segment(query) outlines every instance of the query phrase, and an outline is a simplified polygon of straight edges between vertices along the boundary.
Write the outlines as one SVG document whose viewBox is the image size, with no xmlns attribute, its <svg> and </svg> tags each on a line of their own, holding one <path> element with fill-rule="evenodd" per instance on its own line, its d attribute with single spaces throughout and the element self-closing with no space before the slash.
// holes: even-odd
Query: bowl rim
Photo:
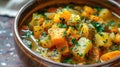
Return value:
<svg viewBox="0 0 120 67">
<path fill-rule="evenodd" d="M 83 65 L 69 64 L 63 63 L 55 62 L 46 58 L 43 57 L 37 54 L 30 49 L 25 45 L 20 37 L 18 30 L 18 26 L 19 20 L 21 15 L 26 9 L 27 8 L 33 4 L 36 0 L 32 0 L 30 1 L 23 6 L 19 11 L 17 14 L 16 19 L 15 17 L 15 21 L 13 27 L 13 31 L 15 32 L 13 32 L 15 36 L 14 35 L 15 39 L 17 39 L 19 41 L 20 45 L 21 46 L 34 56 L 39 59 L 37 59 L 39 62 L 39 60 L 43 60 L 50 63 L 57 65 L 66 66 L 75 67 L 73 66 L 78 67 L 83 66 L 81 67 L 86 66 L 84 67 L 91 66 L 89 67 L 94 66 L 99 66 L 103 65 L 103 66 L 107 64 L 111 63 L 118 59 L 120 59 L 120 57 L 117 57 L 113 59 L 106 62 L 97 63 L 88 65 Z M 32 57 L 31 60 L 32 58 L 35 62 L 37 60 L 34 60 Z M 17 44 L 16 44 L 14 45 L 19 45 Z M 39 0 L 39 1 L 40 1 L 41 0 Z"/>
</svg>

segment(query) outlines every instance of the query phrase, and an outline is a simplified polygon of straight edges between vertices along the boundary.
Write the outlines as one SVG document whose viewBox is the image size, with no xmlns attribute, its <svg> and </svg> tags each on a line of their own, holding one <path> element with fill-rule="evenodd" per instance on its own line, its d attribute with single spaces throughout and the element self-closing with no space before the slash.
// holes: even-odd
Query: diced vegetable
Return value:
<svg viewBox="0 0 120 67">
<path fill-rule="evenodd" d="M 39 39 L 37 38 L 39 38 L 41 33 L 43 32 L 42 27 L 38 26 L 34 26 L 33 29 L 34 33 L 33 33 L 35 38 Z"/>
<path fill-rule="evenodd" d="M 88 37 L 89 33 L 89 28 L 87 24 L 85 23 L 81 23 L 80 28 L 80 35 L 86 37 Z"/>
<path fill-rule="evenodd" d="M 98 32 L 100 33 L 96 33 L 95 36 L 95 43 L 98 47 L 102 46 L 108 48 L 112 45 L 111 39 L 109 33 L 103 32 Z"/>
<path fill-rule="evenodd" d="M 78 44 L 77 42 L 76 44 L 72 49 L 72 53 L 75 57 L 77 60 L 84 60 L 85 58 L 85 56 L 92 47 L 92 42 L 88 39 L 84 37 L 82 37 L 78 40 Z"/>
<path fill-rule="evenodd" d="M 63 49 L 61 48 L 64 48 L 64 50 L 60 52 L 62 52 L 62 55 L 64 55 L 69 52 L 69 49 L 67 41 L 64 39 L 64 35 L 65 29 L 63 28 L 53 28 L 52 30 L 52 28 L 48 30 L 48 32 L 51 37 L 52 44 L 56 46 L 56 47 L 59 51 Z"/>
<path fill-rule="evenodd" d="M 45 48 L 51 48 L 53 46 L 50 39 L 50 36 L 46 36 L 45 38 L 44 36 L 42 37 L 41 38 L 39 42 L 39 46 L 40 45 Z"/>
<path fill-rule="evenodd" d="M 64 9 L 60 16 L 62 16 L 60 17 L 65 19 L 65 21 L 68 21 L 70 19 L 71 15 L 71 13 L 66 9 Z"/>
<path fill-rule="evenodd" d="M 52 18 L 56 19 L 53 17 L 57 14 L 55 13 L 45 13 L 46 17 L 50 19 L 54 19 Z"/>
<path fill-rule="evenodd" d="M 36 52 L 40 54 L 40 56 L 48 58 L 47 57 L 48 50 L 49 49 L 45 48 L 39 46 L 36 50 Z"/>
<path fill-rule="evenodd" d="M 84 7 L 84 11 L 89 13 L 90 14 L 94 14 L 95 12 L 96 11 L 92 8 L 88 6 L 84 6 L 83 9 Z"/>
<path fill-rule="evenodd" d="M 101 61 L 105 62 L 106 61 L 113 59 L 120 56 L 120 51 L 114 51 L 106 53 L 101 56 Z"/>
<path fill-rule="evenodd" d="M 51 27 L 53 23 L 49 20 L 48 21 L 44 21 L 42 25 L 43 29 L 45 30 Z"/>
<path fill-rule="evenodd" d="M 95 10 L 88 6 L 84 6 L 83 8 L 84 10 L 81 15 L 82 16 L 83 16 L 87 18 L 92 14 L 96 13 L 95 12 Z"/>
<path fill-rule="evenodd" d="M 44 20 L 43 16 L 36 13 L 34 13 L 32 19 L 29 24 L 31 30 L 33 30 L 34 25 L 35 26 L 37 26 L 41 25 Z"/>
<path fill-rule="evenodd" d="M 103 19 L 99 17 L 94 15 L 90 15 L 90 20 L 95 21 L 95 22 L 98 21 L 102 21 Z"/>
<path fill-rule="evenodd" d="M 59 50 L 63 56 L 67 56 L 69 53 L 69 47 L 67 41 L 64 39 L 60 39 L 59 41 L 55 41 L 59 43 L 55 43 L 58 44 L 56 46 L 57 50 Z"/>
<path fill-rule="evenodd" d="M 53 22 L 58 23 L 60 23 L 60 14 L 55 14 L 54 19 L 53 17 Z"/>
<path fill-rule="evenodd" d="M 115 13 L 115 16 L 114 13 L 107 9 L 100 6 L 81 5 L 77 5 L 72 3 L 69 4 L 65 6 L 64 3 L 61 7 L 61 5 L 59 5 L 47 7 L 44 9 L 36 11 L 36 13 L 33 13 L 33 14 L 32 18 L 27 18 L 29 19 L 24 21 L 27 23 L 23 24 L 20 24 L 20 32 L 21 38 L 26 45 L 33 51 L 40 55 L 41 56 L 51 60 L 57 62 L 79 65 L 92 64 L 102 62 L 99 60 L 105 61 L 116 57 L 119 56 L 120 48 L 120 20 Z"/>
<path fill-rule="evenodd" d="M 107 9 L 102 9 L 99 14 L 99 17 L 103 18 L 105 20 L 109 18 L 110 16 L 111 18 L 111 12 Z M 106 19 L 106 17 L 107 17 L 107 18 Z"/>
<path fill-rule="evenodd" d="M 80 21 L 80 16 L 75 14 L 71 14 L 71 16 L 67 23 L 67 25 L 75 26 L 77 23 L 79 19 Z"/>
<path fill-rule="evenodd" d="M 115 36 L 114 41 L 116 43 L 120 45 L 120 34 L 118 32 Z"/>
<path fill-rule="evenodd" d="M 56 62 L 60 62 L 61 60 L 61 56 L 60 52 L 56 50 L 53 50 L 48 52 L 48 57 L 52 60 Z"/>
</svg>

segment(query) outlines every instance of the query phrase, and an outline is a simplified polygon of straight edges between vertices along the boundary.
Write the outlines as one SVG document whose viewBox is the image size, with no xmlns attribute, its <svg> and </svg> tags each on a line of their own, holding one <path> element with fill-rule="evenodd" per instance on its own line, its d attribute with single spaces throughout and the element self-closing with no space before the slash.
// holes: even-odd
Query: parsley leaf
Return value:
<svg viewBox="0 0 120 67">
<path fill-rule="evenodd" d="M 75 44 L 76 40 L 76 38 L 72 38 L 72 39 L 71 43 L 74 44 Z"/>
<path fill-rule="evenodd" d="M 103 32 L 105 27 L 105 24 L 101 24 L 97 22 L 91 21 L 90 23 L 96 28 L 97 32 Z"/>
<path fill-rule="evenodd" d="M 115 25 L 115 21 L 113 20 L 112 20 L 108 22 L 108 26 L 114 26 Z"/>
<path fill-rule="evenodd" d="M 67 28 L 67 25 L 65 24 L 58 24 L 58 27 L 63 28 Z"/>
</svg>

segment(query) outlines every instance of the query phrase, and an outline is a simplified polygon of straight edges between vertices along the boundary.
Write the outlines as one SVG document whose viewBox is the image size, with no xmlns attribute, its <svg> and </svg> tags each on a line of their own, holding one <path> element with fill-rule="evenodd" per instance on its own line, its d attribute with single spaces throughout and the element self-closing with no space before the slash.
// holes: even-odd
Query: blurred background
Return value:
<svg viewBox="0 0 120 67">
<path fill-rule="evenodd" d="M 21 7 L 29 1 L 31 0 L 0 0 L 0 67 L 24 67 L 22 62 L 19 58 L 15 49 L 14 44 L 14 40 L 12 30 L 15 17 L 16 16 L 18 11 L 19 11 Z M 116 4 L 120 7 L 120 0 L 109 0 L 112 2 Z"/>
<path fill-rule="evenodd" d="M 7 15 L 12 16 L 16 16 L 17 13 L 22 6 L 29 1 L 31 0 L 0 0 L 0 15 Z"/>
<path fill-rule="evenodd" d="M 23 5 L 27 3 L 27 2 L 31 0 L 0 0 L 0 67 L 25 67 L 22 62 L 19 58 L 15 49 L 14 44 L 14 40 L 12 30 L 13 25 L 15 17 L 17 13 Z"/>
</svg>

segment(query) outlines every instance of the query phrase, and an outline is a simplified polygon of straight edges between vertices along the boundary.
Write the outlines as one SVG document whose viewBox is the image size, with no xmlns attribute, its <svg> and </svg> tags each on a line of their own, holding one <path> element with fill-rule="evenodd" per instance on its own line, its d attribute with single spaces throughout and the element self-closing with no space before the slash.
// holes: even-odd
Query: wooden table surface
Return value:
<svg viewBox="0 0 120 67">
<path fill-rule="evenodd" d="M 14 17 L 4 16 L 0 16 L 0 67 L 24 67 L 22 62 L 19 58 L 17 54 L 14 46 L 14 42 L 12 30 L 13 25 L 14 21 Z M 120 0 L 116 0 L 118 2 L 119 2 L 120 5 Z"/>
</svg>

